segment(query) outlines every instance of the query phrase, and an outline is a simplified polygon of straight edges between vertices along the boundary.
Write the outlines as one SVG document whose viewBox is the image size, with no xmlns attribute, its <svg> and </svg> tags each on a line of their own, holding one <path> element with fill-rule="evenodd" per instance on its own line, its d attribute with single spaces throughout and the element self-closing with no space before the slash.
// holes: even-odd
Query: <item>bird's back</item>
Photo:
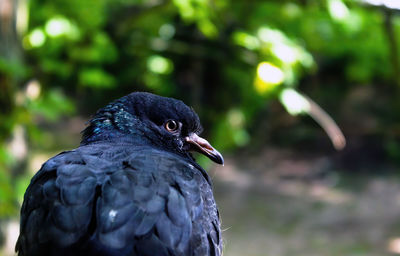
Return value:
<svg viewBox="0 0 400 256">
<path fill-rule="evenodd" d="M 193 161 L 189 161 L 174 154 L 148 147 L 136 147 L 131 145 L 98 143 L 84 146 L 72 151 L 61 153 L 46 162 L 32 180 L 26 192 L 21 213 L 21 232 L 16 248 L 20 255 L 173 255 L 220 255 L 222 246 L 218 213 L 207 174 Z"/>
</svg>

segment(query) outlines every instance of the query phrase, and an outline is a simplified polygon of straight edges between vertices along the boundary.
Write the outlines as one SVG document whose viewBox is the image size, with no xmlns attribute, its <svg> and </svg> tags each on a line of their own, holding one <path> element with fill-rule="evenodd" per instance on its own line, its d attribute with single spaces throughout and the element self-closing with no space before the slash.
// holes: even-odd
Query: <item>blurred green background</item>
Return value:
<svg viewBox="0 0 400 256">
<path fill-rule="evenodd" d="M 86 122 L 95 111 L 110 101 L 134 91 L 146 91 L 181 99 L 197 111 L 205 128 L 205 135 L 226 157 L 226 167 L 213 166 L 207 159 L 198 159 L 211 172 L 222 218 L 224 233 L 225 255 L 269 255 L 274 256 L 297 255 L 400 255 L 400 55 L 400 0 L 275 0 L 263 1 L 205 0 L 0 0 L 0 255 L 13 255 L 13 248 L 18 232 L 18 214 L 23 195 L 31 177 L 50 156 L 77 147 Z M 333 118 L 346 136 L 346 147 L 341 133 L 329 116 Z"/>
</svg>

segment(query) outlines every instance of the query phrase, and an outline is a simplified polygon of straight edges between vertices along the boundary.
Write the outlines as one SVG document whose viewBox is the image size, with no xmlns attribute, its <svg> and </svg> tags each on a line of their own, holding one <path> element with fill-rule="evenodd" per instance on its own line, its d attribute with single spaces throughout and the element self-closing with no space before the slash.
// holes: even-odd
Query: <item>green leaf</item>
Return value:
<svg viewBox="0 0 400 256">
<path fill-rule="evenodd" d="M 116 81 L 114 77 L 103 70 L 99 68 L 86 68 L 88 69 L 84 69 L 79 72 L 79 83 L 84 86 L 96 88 L 111 88 L 115 87 L 116 83 Z"/>
</svg>

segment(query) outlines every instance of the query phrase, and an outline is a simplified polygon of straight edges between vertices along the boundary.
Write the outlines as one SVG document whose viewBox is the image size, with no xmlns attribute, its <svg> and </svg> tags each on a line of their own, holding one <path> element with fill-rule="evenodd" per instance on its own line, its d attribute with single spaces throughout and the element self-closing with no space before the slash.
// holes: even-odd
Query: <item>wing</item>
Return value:
<svg viewBox="0 0 400 256">
<path fill-rule="evenodd" d="M 106 247 L 122 250 L 128 254 L 145 256 L 158 255 L 220 255 L 221 246 L 219 222 L 218 216 L 210 185 L 198 168 L 174 155 L 154 150 L 143 150 L 130 155 L 123 163 L 123 167 L 118 171 L 113 173 L 102 187 L 102 195 L 97 204 L 98 228 L 96 240 Z M 207 193 L 203 193 L 202 189 L 205 189 Z"/>
<path fill-rule="evenodd" d="M 39 171 L 33 178 L 24 196 L 24 202 L 21 211 L 21 220 L 20 235 L 16 245 L 16 249 L 20 255 L 54 255 L 58 254 L 58 248 L 71 246 L 76 243 L 86 235 L 91 223 L 93 207 L 92 206 L 96 191 L 95 189 L 97 180 L 94 174 L 86 167 L 85 163 L 81 157 L 77 152 L 71 151 L 62 153 L 46 162 Z"/>
<path fill-rule="evenodd" d="M 222 255 L 222 238 L 221 233 L 219 213 L 215 202 L 213 196 L 213 192 L 211 187 L 209 183 L 204 182 L 204 180 L 199 180 L 198 187 L 200 188 L 202 200 L 202 207 L 203 209 L 194 223 L 193 230 L 193 237 L 192 242 L 194 250 L 192 255 L 210 255 L 217 256 Z"/>
<path fill-rule="evenodd" d="M 102 195 L 97 204 L 98 228 L 96 239 L 103 245 L 110 248 L 123 249 L 127 251 L 132 251 L 134 255 L 189 255 L 190 245 L 189 241 L 192 230 L 192 218 L 189 207 L 174 175 L 179 163 L 173 158 L 169 159 L 164 155 L 146 151 L 133 154 L 124 162 L 121 169 L 111 174 L 102 187 Z"/>
</svg>

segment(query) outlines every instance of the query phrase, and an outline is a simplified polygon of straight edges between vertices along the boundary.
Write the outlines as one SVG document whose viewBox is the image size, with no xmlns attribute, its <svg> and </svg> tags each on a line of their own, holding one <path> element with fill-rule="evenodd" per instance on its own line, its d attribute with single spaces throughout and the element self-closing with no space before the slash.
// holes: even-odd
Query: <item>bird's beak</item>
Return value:
<svg viewBox="0 0 400 256">
<path fill-rule="evenodd" d="M 190 150 L 193 150 L 203 154 L 209 158 L 216 163 L 223 165 L 224 161 L 223 157 L 216 149 L 212 147 L 208 141 L 200 137 L 196 134 L 192 132 L 189 136 L 185 137 L 185 141 L 190 145 Z"/>
</svg>

